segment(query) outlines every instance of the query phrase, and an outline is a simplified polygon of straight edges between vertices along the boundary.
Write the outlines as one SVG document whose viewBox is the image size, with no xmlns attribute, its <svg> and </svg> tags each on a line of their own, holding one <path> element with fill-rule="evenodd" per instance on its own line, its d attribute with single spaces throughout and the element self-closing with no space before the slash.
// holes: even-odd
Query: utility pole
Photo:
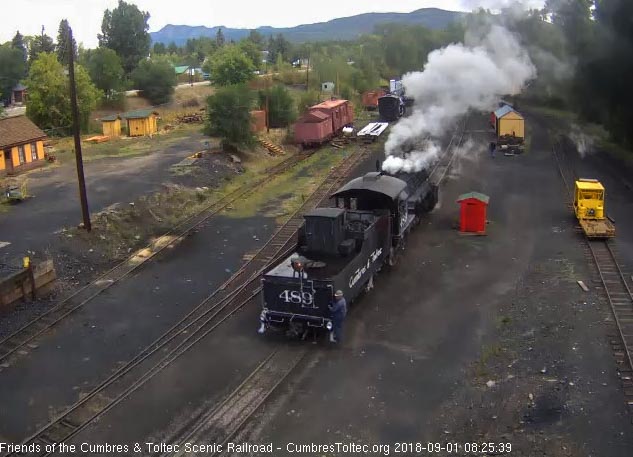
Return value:
<svg viewBox="0 0 633 457">
<path fill-rule="evenodd" d="M 266 113 L 266 121 L 267 133 L 270 133 L 269 111 L 269 93 L 267 88 L 266 98 L 265 101 L 266 105 L 265 109 Z"/>
<path fill-rule="evenodd" d="M 306 91 L 309 91 L 309 82 L 310 64 L 310 53 L 308 53 L 308 58 L 306 72 Z"/>
<path fill-rule="evenodd" d="M 70 88 L 71 106 L 73 122 L 73 127 L 77 173 L 84 228 L 89 232 L 91 231 L 91 224 L 86 189 L 83 165 L 83 161 L 81 148 L 80 125 L 76 89 L 74 62 L 74 51 L 72 29 L 69 28 L 68 48 L 70 53 L 68 57 L 69 65 L 69 74 Z"/>
</svg>

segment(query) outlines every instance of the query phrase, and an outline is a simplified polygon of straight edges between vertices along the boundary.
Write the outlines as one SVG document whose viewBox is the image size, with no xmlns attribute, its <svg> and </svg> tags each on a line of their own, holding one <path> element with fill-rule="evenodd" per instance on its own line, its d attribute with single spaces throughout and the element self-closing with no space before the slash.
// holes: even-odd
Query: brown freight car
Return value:
<svg viewBox="0 0 633 457">
<path fill-rule="evenodd" d="M 295 125 L 295 143 L 306 145 L 315 144 L 321 144 L 331 139 L 334 135 L 338 133 L 347 125 L 353 123 L 354 117 L 353 105 L 347 100 L 330 100 L 311 107 L 306 115 L 299 119 Z"/>
<path fill-rule="evenodd" d="M 378 109 L 378 102 L 379 98 L 387 94 L 384 90 L 372 90 L 374 91 L 369 91 L 362 94 L 362 103 L 364 108 L 368 110 L 374 110 Z"/>
<path fill-rule="evenodd" d="M 297 121 L 295 125 L 295 142 L 298 144 L 308 145 L 315 144 L 320 144 L 332 138 L 333 134 L 331 116 L 318 110 L 310 111 Z"/>
<path fill-rule="evenodd" d="M 321 103 L 310 108 L 310 112 L 317 110 L 322 112 L 331 116 L 332 120 L 332 126 L 334 133 L 337 133 L 346 125 L 353 123 L 354 119 L 354 114 L 352 104 L 347 100 L 330 100 Z"/>
</svg>

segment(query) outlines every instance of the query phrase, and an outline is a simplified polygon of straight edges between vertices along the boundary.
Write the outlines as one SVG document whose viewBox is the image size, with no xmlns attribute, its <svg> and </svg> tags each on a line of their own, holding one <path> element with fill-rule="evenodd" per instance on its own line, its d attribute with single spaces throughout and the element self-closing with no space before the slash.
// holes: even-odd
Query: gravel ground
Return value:
<svg viewBox="0 0 633 457">
<path fill-rule="evenodd" d="M 311 360 L 280 390 L 238 438 L 251 442 L 275 444 L 348 441 L 372 444 L 390 444 L 393 453 L 395 443 L 510 443 L 513 456 L 626 456 L 633 450 L 633 431 L 607 337 L 609 311 L 594 286 L 592 269 L 584 255 L 551 154 L 548 133 L 536 119 L 527 118 L 535 126 L 531 152 L 521 157 L 488 158 L 484 144 L 477 153 L 460 159 L 442 193 L 441 207 L 430 217 L 429 222 L 414 234 L 397 270 L 380 278 L 376 289 L 353 308 L 347 322 L 347 339 L 340 351 L 315 351 Z M 477 189 L 491 196 L 487 238 L 458 237 L 452 230 L 457 212 L 454 201 L 460 193 Z M 576 283 L 580 278 L 593 287 L 585 294 Z M 484 129 L 484 119 L 469 128 Z M 323 455 L 347 455 L 335 452 Z"/>
<path fill-rule="evenodd" d="M 633 451 L 633 430 L 607 337 L 609 313 L 594 280 L 596 275 L 586 258 L 554 163 L 546 121 L 530 115 L 526 120 L 533 126 L 532 150 L 521 157 L 489 157 L 485 149 L 487 116 L 475 119 L 468 126 L 479 145 L 459 158 L 442 190 L 440 205 L 412 235 L 397 268 L 378 277 L 376 289 L 352 306 L 343 345 L 336 349 L 320 343 L 313 346 L 311 355 L 248 424 L 237 439 L 253 443 L 272 443 L 284 449 L 287 443 L 318 443 L 349 442 L 389 445 L 393 454 L 397 443 L 502 443 L 510 443 L 513 456 L 576 456 L 625 457 Z M 255 334 L 259 306 L 255 302 L 225 324 L 132 396 L 76 438 L 80 441 L 122 443 L 162 438 L 204 408 L 210 408 L 237 386 L 272 349 L 292 343 L 278 338 L 262 338 Z M 454 232 L 459 194 L 476 189 L 491 196 L 487 237 L 463 237 Z M 618 214 L 618 228 L 626 256 L 633 221 L 626 214 L 630 199 L 614 183 L 610 203 Z M 293 455 L 361 455 L 357 453 L 320 452 Z M 596 160 L 594 171 L 586 161 L 587 172 L 607 173 Z M 592 287 L 587 294 L 575 282 L 580 279 Z M 13 386 L 25 377 L 16 373 Z M 364 171 L 374 168 L 371 158 Z M 283 450 L 274 455 L 291 455 Z"/>
<path fill-rule="evenodd" d="M 52 219 L 51 224 L 66 222 L 70 205 L 60 208 L 47 208 L 47 194 L 40 195 L 37 200 L 28 203 L 30 207 L 15 208 L 19 212 L 7 214 L 0 224 L 0 228 L 6 225 L 12 231 L 24 225 L 28 226 L 26 233 L 27 238 L 39 240 L 28 244 L 28 252 L 35 261 L 50 258 L 54 259 L 58 280 L 53 291 L 33 302 L 17 302 L 0 313 L 0 338 L 11 333 L 48 309 L 60 300 L 128 256 L 134 250 L 146 246 L 150 239 L 168 231 L 173 225 L 169 218 L 157 219 L 146 209 L 151 207 L 156 196 L 160 195 L 162 208 L 154 210 L 154 214 L 176 214 L 180 208 L 173 206 L 183 199 L 174 198 L 170 209 L 170 199 L 163 196 L 176 193 L 194 193 L 198 190 L 207 193 L 243 171 L 243 166 L 235 163 L 224 153 L 206 153 L 200 158 L 182 157 L 183 151 L 175 152 L 171 150 L 165 152 L 167 157 L 160 158 L 163 169 L 155 164 L 149 165 L 150 157 L 135 158 L 122 161 L 126 167 L 109 160 L 89 162 L 89 170 L 101 187 L 108 185 L 113 189 L 104 200 L 98 198 L 92 214 L 93 231 L 90 235 L 71 226 L 53 228 L 45 224 L 32 225 L 35 219 Z M 16 254 L 18 246 L 24 248 L 24 239 L 1 250 L 0 276 L 18 270 L 19 259 L 9 257 Z M 129 172 L 135 168 L 138 174 L 139 160 L 151 168 L 144 170 L 148 175 L 134 185 L 133 189 L 120 185 L 120 179 L 130 180 Z M 64 176 L 69 172 L 65 169 L 48 170 L 42 176 L 36 175 L 33 188 L 41 188 L 44 183 L 38 183 L 38 178 L 48 183 L 56 175 Z M 179 146 L 186 154 L 199 147 L 200 139 L 196 135 Z M 123 200 L 97 212 L 99 203 L 104 204 L 114 198 Z M 112 232 L 111 226 L 118 224 L 126 230 Z M 161 191 L 149 196 L 138 193 L 148 194 L 155 191 Z"/>
</svg>

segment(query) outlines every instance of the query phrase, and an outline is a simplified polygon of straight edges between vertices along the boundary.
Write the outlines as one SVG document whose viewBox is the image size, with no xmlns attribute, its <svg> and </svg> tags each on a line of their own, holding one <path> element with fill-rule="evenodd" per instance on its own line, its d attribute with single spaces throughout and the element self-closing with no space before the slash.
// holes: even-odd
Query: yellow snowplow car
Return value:
<svg viewBox="0 0 633 457">
<path fill-rule="evenodd" d="M 591 239 L 606 238 L 611 238 L 615 236 L 615 228 L 612 222 L 605 215 L 605 190 L 603 185 L 596 179 L 580 179 L 575 182 L 574 203 L 574 208 L 575 214 L 586 236 Z"/>
</svg>

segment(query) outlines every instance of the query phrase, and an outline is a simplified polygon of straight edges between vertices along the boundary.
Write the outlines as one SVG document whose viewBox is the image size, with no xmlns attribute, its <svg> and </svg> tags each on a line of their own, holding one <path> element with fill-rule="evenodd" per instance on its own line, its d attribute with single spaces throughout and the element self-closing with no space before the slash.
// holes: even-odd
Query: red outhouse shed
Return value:
<svg viewBox="0 0 633 457">
<path fill-rule="evenodd" d="M 483 194 L 476 192 L 470 192 L 460 196 L 457 201 L 460 205 L 460 231 L 470 233 L 485 233 L 487 217 L 487 209 L 489 202 L 489 197 Z"/>
</svg>

